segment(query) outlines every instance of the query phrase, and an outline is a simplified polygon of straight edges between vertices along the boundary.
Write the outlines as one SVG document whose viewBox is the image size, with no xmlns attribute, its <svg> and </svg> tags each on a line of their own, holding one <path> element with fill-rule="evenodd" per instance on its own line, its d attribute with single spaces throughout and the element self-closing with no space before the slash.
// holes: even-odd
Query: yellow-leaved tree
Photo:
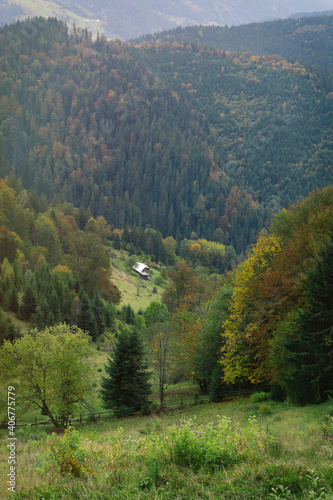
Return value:
<svg viewBox="0 0 333 500">
<path fill-rule="evenodd" d="M 224 343 L 221 362 L 224 369 L 224 378 L 227 383 L 233 383 L 237 380 L 248 380 L 255 383 L 265 380 L 269 375 L 269 368 L 266 363 L 267 359 L 268 343 L 263 328 L 265 312 L 263 304 L 259 305 L 257 299 L 261 284 L 261 277 L 269 268 L 274 258 L 281 251 L 281 245 L 278 237 L 264 232 L 250 252 L 247 259 L 239 267 L 236 273 L 229 317 L 223 324 L 223 331 Z"/>
</svg>

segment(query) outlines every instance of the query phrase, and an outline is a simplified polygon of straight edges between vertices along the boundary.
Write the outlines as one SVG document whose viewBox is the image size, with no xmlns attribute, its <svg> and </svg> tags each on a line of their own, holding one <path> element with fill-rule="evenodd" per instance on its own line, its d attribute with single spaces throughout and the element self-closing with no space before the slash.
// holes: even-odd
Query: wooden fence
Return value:
<svg viewBox="0 0 333 500">
<path fill-rule="evenodd" d="M 166 396 L 163 405 L 163 409 L 180 409 L 190 407 L 199 404 L 206 404 L 211 402 L 209 395 L 200 395 L 196 393 L 194 394 L 186 394 L 176 397 Z M 76 414 L 72 416 L 71 423 L 79 423 L 81 424 L 85 422 L 95 423 L 102 420 L 107 420 L 117 418 L 117 410 L 110 410 L 108 411 L 102 411 Z M 50 419 L 38 421 L 37 416 L 32 420 L 16 420 L 15 425 L 16 428 L 30 426 L 35 426 L 49 424 L 53 424 Z M 224 401 L 232 399 L 246 394 L 246 391 L 236 390 L 225 395 Z M 139 416 L 141 412 L 137 412 L 126 416 Z M 160 405 L 155 406 L 155 411 L 161 410 Z M 2 422 L 1 427 L 7 427 L 7 422 Z M 58 420 L 57 415 L 54 420 Z"/>
</svg>

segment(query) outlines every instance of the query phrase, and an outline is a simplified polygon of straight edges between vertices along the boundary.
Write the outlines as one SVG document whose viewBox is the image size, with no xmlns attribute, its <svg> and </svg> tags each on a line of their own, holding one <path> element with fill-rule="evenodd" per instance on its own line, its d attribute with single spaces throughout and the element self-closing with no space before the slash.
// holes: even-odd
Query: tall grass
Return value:
<svg viewBox="0 0 333 500">
<path fill-rule="evenodd" d="M 62 435 L 51 435 L 43 429 L 17 431 L 17 492 L 11 498 L 20 499 L 158 499 L 255 499 L 288 498 L 292 499 L 333 498 L 333 423 L 328 414 L 328 405 L 298 408 L 270 402 L 271 410 L 269 414 L 261 410 L 263 403 L 254 404 L 247 400 L 224 404 L 213 404 L 166 416 L 131 418 L 67 431 Z M 5 482 L 8 466 L 6 462 L 6 444 L 4 438 L 0 458 L 2 479 L 0 498 L 6 498 L 6 487 Z"/>
</svg>

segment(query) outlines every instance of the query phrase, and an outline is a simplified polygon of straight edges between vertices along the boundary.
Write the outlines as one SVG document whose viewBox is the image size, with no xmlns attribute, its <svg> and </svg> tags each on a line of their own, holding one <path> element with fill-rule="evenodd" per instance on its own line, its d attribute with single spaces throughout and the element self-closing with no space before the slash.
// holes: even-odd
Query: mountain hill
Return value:
<svg viewBox="0 0 333 500">
<path fill-rule="evenodd" d="M 255 239 L 261 228 L 267 224 L 273 212 L 304 197 L 312 189 L 331 183 L 332 148 L 332 93 L 326 91 L 324 77 L 299 63 L 292 63 L 278 55 L 258 57 L 251 54 L 205 48 L 199 44 L 181 44 L 177 42 L 131 44 L 118 41 L 109 42 L 103 35 L 93 41 L 87 30 L 74 29 L 70 34 L 66 25 L 54 19 L 35 18 L 0 30 L 0 102 L 0 175 L 16 174 L 26 188 L 33 187 L 38 194 L 44 193 L 50 202 L 56 196 L 79 207 L 83 204 L 95 216 L 102 215 L 115 227 L 149 226 L 159 230 L 163 236 L 172 235 L 178 239 L 193 237 L 212 239 L 235 247 L 237 253 L 244 251 Z"/>
<path fill-rule="evenodd" d="M 265 0 L 171 0 L 167 3 L 160 0 L 114 0 L 110 3 L 99 0 L 81 0 L 77 2 L 73 0 L 59 0 L 55 2 L 48 0 L 41 0 L 37 2 L 26 2 L 26 0 L 16 0 L 14 4 L 6 0 L 0 0 L 0 25 L 22 19 L 27 15 L 31 17 L 38 15 L 46 17 L 55 17 L 71 24 L 74 22 L 83 29 L 87 28 L 95 33 L 103 33 L 109 38 L 119 38 L 123 40 L 180 26 L 197 25 L 237 25 L 254 22 L 260 22 L 272 19 L 286 18 L 297 12 L 309 12 L 326 10 L 332 8 L 331 0 L 292 0 L 288 2 L 284 0 L 276 0 L 272 2 Z"/>
<path fill-rule="evenodd" d="M 255 56 L 277 54 L 286 59 L 327 69 L 333 72 L 333 16 L 331 11 L 331 15 L 317 15 L 310 17 L 296 18 L 263 23 L 255 23 L 246 25 L 229 27 L 215 26 L 195 26 L 176 29 L 139 38 L 136 42 L 148 41 L 153 42 L 178 42 L 183 44 L 196 43 L 216 49 L 230 50 L 242 52 L 251 51 Z"/>
</svg>

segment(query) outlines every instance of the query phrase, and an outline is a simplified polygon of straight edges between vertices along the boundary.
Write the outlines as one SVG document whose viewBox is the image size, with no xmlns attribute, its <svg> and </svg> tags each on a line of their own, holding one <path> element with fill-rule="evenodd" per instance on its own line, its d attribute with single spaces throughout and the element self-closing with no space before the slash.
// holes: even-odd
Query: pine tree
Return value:
<svg viewBox="0 0 333 500">
<path fill-rule="evenodd" d="M 128 306 L 126 308 L 126 323 L 129 324 L 134 324 L 135 316 L 134 312 L 129 303 Z"/>
<path fill-rule="evenodd" d="M 223 374 L 222 365 L 216 365 L 214 369 L 210 378 L 209 387 L 209 393 L 211 401 L 216 402 L 224 401 L 223 400 L 225 396 L 226 388 L 226 384 L 222 380 Z"/>
<path fill-rule="evenodd" d="M 137 332 L 133 331 L 124 331 L 118 338 L 114 349 L 108 360 L 106 367 L 107 376 L 102 378 L 102 388 L 101 392 L 105 408 L 117 410 L 117 416 L 121 416 L 139 411 L 147 411 L 150 406 L 148 398 L 150 392 L 149 373 L 147 370 L 147 364 L 144 358 L 144 352 L 143 345 Z"/>
</svg>

